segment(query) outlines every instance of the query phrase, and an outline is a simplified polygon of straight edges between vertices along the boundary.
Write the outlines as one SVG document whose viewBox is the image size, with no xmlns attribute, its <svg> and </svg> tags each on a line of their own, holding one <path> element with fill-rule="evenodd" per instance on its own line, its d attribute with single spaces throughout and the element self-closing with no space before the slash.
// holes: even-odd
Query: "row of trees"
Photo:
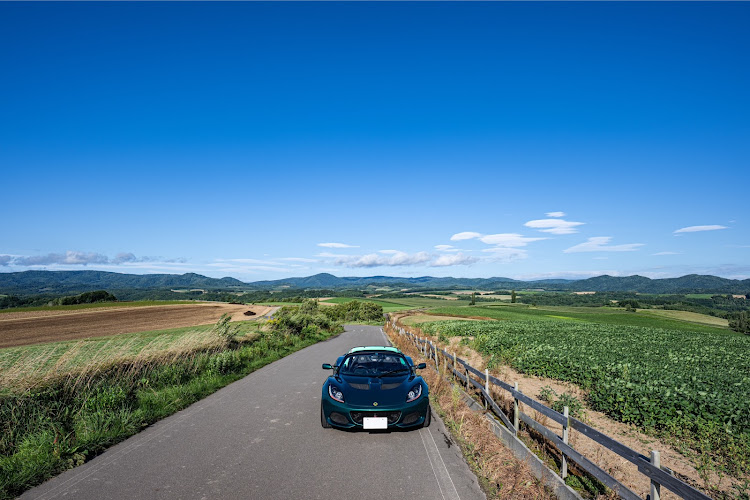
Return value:
<svg viewBox="0 0 750 500">
<path fill-rule="evenodd" d="M 86 304 L 106 302 L 114 302 L 118 300 L 116 296 L 104 290 L 98 290 L 100 291 L 87 292 L 77 295 L 58 298 L 52 301 L 50 305 L 69 305 Z"/>
<path fill-rule="evenodd" d="M 732 313 L 750 311 L 750 300 L 729 295 L 714 295 L 710 297 L 690 297 L 683 295 L 646 295 L 624 292 L 598 292 L 594 294 L 580 295 L 565 293 L 554 293 L 546 292 L 518 296 L 518 301 L 523 303 L 558 306 L 621 307 L 636 309 L 656 308 L 688 311 L 725 318 L 729 318 Z"/>
<path fill-rule="evenodd" d="M 62 305 L 70 305 L 117 301 L 118 297 L 104 290 L 85 292 L 81 294 L 72 296 L 65 296 L 41 295 L 22 297 L 11 295 L 0 297 L 0 309 Z"/>
</svg>

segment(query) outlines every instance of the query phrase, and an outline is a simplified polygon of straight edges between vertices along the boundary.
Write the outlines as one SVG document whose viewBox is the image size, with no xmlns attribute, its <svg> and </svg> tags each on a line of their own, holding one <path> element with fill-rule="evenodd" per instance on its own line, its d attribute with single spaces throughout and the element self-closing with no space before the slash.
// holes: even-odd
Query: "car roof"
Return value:
<svg viewBox="0 0 750 500">
<path fill-rule="evenodd" d="M 357 347 L 350 349 L 349 354 L 353 353 L 362 352 L 387 352 L 402 353 L 399 349 L 389 346 L 360 346 L 362 347 Z"/>
</svg>

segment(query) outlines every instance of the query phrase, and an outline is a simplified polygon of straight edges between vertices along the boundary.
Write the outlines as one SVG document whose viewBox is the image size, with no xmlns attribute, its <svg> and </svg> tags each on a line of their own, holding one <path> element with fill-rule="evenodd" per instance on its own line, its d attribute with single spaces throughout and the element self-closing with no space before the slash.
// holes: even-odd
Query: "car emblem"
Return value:
<svg viewBox="0 0 750 500">
<path fill-rule="evenodd" d="M 375 402 L 374 401 L 373 406 L 378 406 L 378 404 L 379 403 Z"/>
</svg>

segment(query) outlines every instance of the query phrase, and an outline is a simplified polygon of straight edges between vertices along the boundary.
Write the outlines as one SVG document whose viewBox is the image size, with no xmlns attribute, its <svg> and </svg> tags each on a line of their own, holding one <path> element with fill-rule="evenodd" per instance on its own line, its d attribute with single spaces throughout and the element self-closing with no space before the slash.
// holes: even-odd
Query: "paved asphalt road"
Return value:
<svg viewBox="0 0 750 500">
<path fill-rule="evenodd" d="M 322 383 L 329 372 L 320 369 L 323 362 L 332 362 L 353 346 L 388 344 L 380 327 L 354 325 L 338 337 L 304 349 L 259 370 L 117 445 L 84 465 L 69 471 L 25 493 L 21 499 L 75 498 L 80 499 L 319 499 L 339 498 L 372 499 L 396 498 L 446 500 L 485 498 L 456 445 L 451 442 L 441 420 L 435 414 L 429 428 L 404 432 L 380 433 L 350 432 L 321 428 L 319 414 Z"/>
</svg>

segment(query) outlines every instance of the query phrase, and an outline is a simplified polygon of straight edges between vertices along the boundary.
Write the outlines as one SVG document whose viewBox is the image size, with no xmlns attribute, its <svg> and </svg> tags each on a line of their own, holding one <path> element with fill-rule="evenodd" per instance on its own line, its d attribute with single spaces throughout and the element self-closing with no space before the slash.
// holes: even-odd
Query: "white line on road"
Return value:
<svg viewBox="0 0 750 500">
<path fill-rule="evenodd" d="M 460 500 L 456 487 L 452 480 L 435 441 L 428 429 L 422 427 L 419 432 L 439 488 L 441 492 L 441 495 L 444 500 Z"/>
</svg>

